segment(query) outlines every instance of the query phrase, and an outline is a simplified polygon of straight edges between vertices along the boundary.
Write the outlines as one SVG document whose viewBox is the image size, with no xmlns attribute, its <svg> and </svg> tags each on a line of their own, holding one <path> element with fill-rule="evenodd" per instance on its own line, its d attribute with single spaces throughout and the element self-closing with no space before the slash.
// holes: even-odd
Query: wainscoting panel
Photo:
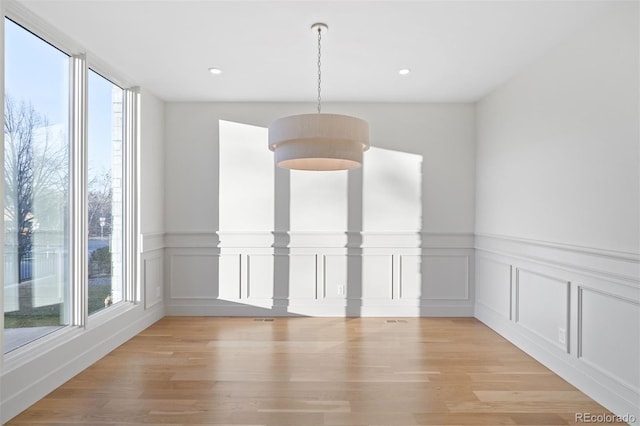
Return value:
<svg viewBox="0 0 640 426">
<path fill-rule="evenodd" d="M 361 282 L 358 282 L 358 270 L 351 272 L 353 280 L 349 282 L 349 286 L 361 286 L 362 290 L 362 297 L 363 301 L 369 299 L 383 299 L 388 300 L 392 299 L 393 277 L 393 256 L 389 255 L 348 255 L 350 264 L 357 263 L 358 258 L 362 260 L 361 269 Z"/>
<path fill-rule="evenodd" d="M 238 254 L 223 254 L 218 256 L 218 262 L 219 274 L 217 278 L 217 282 L 219 287 L 219 297 L 222 299 L 239 299 L 243 297 L 241 283 L 242 256 Z"/>
<path fill-rule="evenodd" d="M 217 259 L 218 255 L 206 254 L 172 254 L 169 261 L 170 273 L 170 297 L 174 299 L 215 299 L 218 295 L 218 287 L 217 282 L 218 276 Z"/>
<path fill-rule="evenodd" d="M 467 300 L 469 297 L 469 257 L 458 255 L 454 256 L 446 255 L 431 255 L 427 256 L 423 256 L 423 267 L 424 279 L 427 285 L 424 288 L 424 293 L 421 297 L 422 299 L 437 300 Z"/>
<path fill-rule="evenodd" d="M 323 294 L 325 299 L 345 299 L 347 294 L 348 272 L 347 256 L 343 255 L 323 255 L 324 263 L 324 279 L 320 294 L 321 299 Z"/>
<path fill-rule="evenodd" d="M 640 422 L 640 254 L 622 253 L 514 238 L 484 235 L 476 237 L 476 317 L 609 409 L 620 416 L 635 417 L 634 425 Z M 514 272 L 514 288 L 509 285 L 511 268 Z M 513 300 L 513 310 L 509 310 L 509 300 Z"/>
<path fill-rule="evenodd" d="M 511 275 L 512 267 L 508 262 L 502 261 L 487 257 L 476 255 L 476 292 L 477 302 L 492 310 L 507 320 L 511 319 Z"/>
<path fill-rule="evenodd" d="M 423 256 L 419 255 L 402 255 L 399 260 L 400 276 L 398 288 L 398 298 L 410 300 L 413 299 L 420 299 L 422 296 L 422 285 L 423 279 L 422 272 Z"/>
<path fill-rule="evenodd" d="M 468 255 L 402 255 L 399 261 L 400 268 L 399 299 L 446 300 L 469 300 L 469 264 L 470 260 Z"/>
<path fill-rule="evenodd" d="M 609 376 L 636 392 L 640 393 L 640 317 L 640 302 L 589 288 L 580 287 L 578 295 L 579 302 L 578 307 L 579 314 L 578 319 L 578 355 L 581 361 Z"/>
<path fill-rule="evenodd" d="M 274 255 L 249 255 L 247 258 L 247 298 L 252 299 L 269 299 L 273 297 L 274 281 Z"/>
<path fill-rule="evenodd" d="M 518 268 L 516 272 L 516 311 L 515 320 L 517 324 L 564 351 L 569 352 L 569 313 L 570 309 L 569 302 L 570 283 L 562 278 L 551 277 L 535 272 Z"/>
<path fill-rule="evenodd" d="M 163 261 L 162 252 L 160 251 L 152 256 L 145 256 L 143 259 L 143 281 L 145 310 L 163 301 L 163 283 L 164 279 L 163 268 Z"/>
<path fill-rule="evenodd" d="M 315 255 L 289 255 L 288 258 L 289 263 L 288 292 L 290 299 L 316 299 L 318 291 L 317 286 L 317 264 Z"/>
</svg>

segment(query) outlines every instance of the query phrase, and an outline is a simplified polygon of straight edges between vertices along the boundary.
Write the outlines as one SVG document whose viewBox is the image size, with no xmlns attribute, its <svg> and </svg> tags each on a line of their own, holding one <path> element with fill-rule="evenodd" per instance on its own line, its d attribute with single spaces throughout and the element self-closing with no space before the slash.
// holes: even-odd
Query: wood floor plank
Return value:
<svg viewBox="0 0 640 426">
<path fill-rule="evenodd" d="M 147 329 L 54 391 L 8 423 L 12 425 L 52 426 L 57 425 L 154 425 L 158 426 L 237 425 L 351 426 L 490 425 L 575 425 L 575 413 L 609 413 L 605 409 L 478 321 L 472 318 L 410 318 L 399 320 L 380 318 L 276 318 L 272 321 L 256 321 L 252 318 L 167 317 Z"/>
</svg>

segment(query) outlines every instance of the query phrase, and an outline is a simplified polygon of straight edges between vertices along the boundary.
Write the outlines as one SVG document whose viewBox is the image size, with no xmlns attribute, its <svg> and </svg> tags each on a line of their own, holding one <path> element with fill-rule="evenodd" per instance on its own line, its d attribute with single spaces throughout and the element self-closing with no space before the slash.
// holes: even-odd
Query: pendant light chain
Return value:
<svg viewBox="0 0 640 426">
<path fill-rule="evenodd" d="M 317 61 L 318 75 L 318 85 L 317 89 L 318 93 L 317 100 L 318 104 L 317 105 L 317 109 L 318 113 L 321 113 L 321 37 L 322 27 L 318 25 L 318 57 Z"/>
</svg>

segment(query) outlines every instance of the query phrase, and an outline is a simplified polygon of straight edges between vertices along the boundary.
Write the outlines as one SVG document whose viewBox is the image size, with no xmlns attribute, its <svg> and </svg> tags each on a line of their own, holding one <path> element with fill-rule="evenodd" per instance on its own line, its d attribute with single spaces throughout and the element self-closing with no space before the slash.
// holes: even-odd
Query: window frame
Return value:
<svg viewBox="0 0 640 426">
<path fill-rule="evenodd" d="M 41 355 L 55 345 L 89 328 L 97 327 L 139 304 L 141 295 L 139 273 L 140 254 L 138 249 L 139 215 L 138 203 L 139 181 L 138 153 L 139 147 L 140 90 L 123 79 L 111 68 L 91 53 L 15 1 L 5 0 L 2 6 L 3 18 L 0 28 L 4 37 L 5 18 L 10 20 L 70 57 L 69 76 L 69 159 L 70 245 L 69 274 L 71 294 L 71 308 L 70 324 L 11 351 L 0 356 L 0 366 L 4 372 L 14 369 Z M 88 219 L 87 168 L 88 136 L 88 74 L 89 68 L 123 89 L 123 138 L 122 142 L 123 172 L 123 300 L 107 309 L 103 309 L 89 316 L 87 299 L 88 287 Z M 4 330 L 4 286 L 0 296 L 0 306 L 2 313 L 0 324 Z M 5 58 L 3 49 L 0 76 L 4 87 Z M 4 133 L 0 152 L 4 159 Z M 4 191 L 4 178 L 0 184 L 0 197 Z M 0 334 L 0 348 L 3 348 L 4 332 Z M 4 243 L 0 247 L 0 254 L 4 259 Z M 4 90 L 1 91 L 0 98 L 4 104 Z M 0 267 L 0 274 L 4 277 L 3 263 Z"/>
</svg>

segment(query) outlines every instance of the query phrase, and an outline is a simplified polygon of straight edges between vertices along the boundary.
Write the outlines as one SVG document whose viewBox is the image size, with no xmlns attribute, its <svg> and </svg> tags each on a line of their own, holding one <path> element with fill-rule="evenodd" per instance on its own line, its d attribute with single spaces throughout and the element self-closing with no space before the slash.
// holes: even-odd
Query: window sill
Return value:
<svg viewBox="0 0 640 426">
<path fill-rule="evenodd" d="M 117 317 L 136 308 L 138 305 L 128 302 L 121 302 L 108 308 L 95 313 L 89 317 L 86 328 L 75 326 L 64 326 L 36 340 L 5 354 L 3 363 L 2 374 L 6 374 L 25 365 L 81 336 L 86 332 L 97 328 L 111 321 Z"/>
</svg>

